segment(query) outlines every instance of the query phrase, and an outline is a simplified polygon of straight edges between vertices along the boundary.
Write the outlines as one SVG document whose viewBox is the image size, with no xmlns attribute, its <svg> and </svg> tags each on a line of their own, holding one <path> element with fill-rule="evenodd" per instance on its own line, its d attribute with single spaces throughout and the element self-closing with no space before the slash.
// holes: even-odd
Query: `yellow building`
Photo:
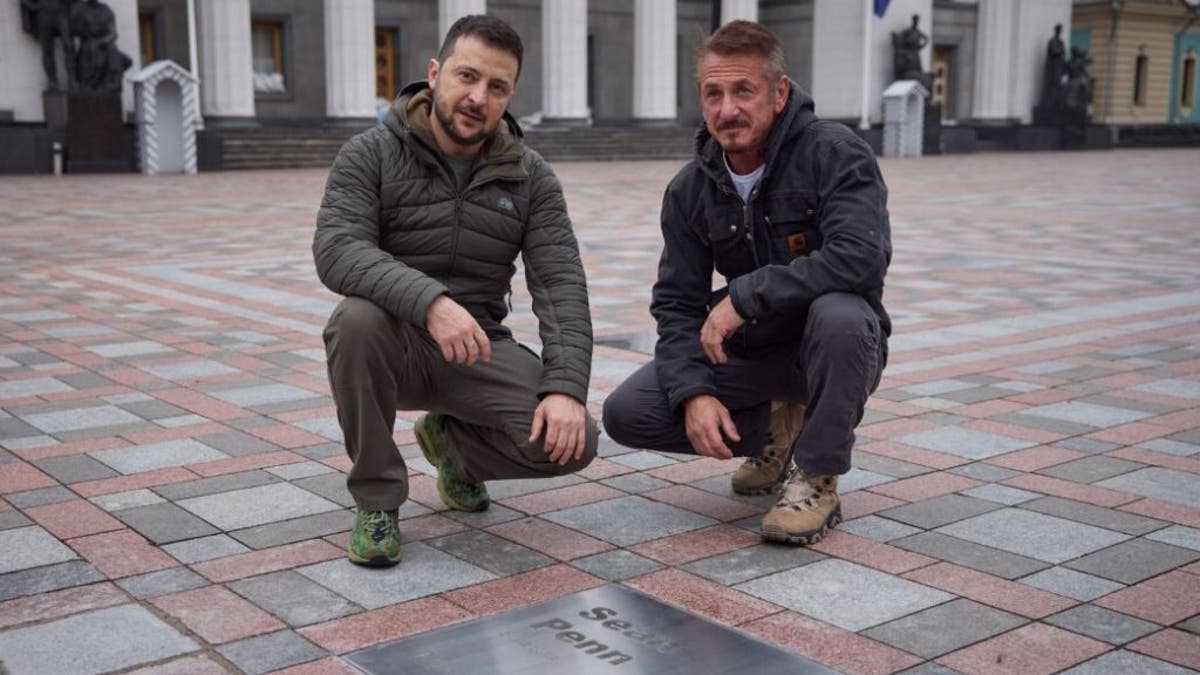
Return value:
<svg viewBox="0 0 1200 675">
<path fill-rule="evenodd" d="M 1103 124 L 1200 124 L 1200 108 L 1196 102 L 1200 79 L 1197 62 L 1200 57 L 1200 3 L 1177 0 L 1108 0 L 1100 2 L 1075 2 L 1072 19 L 1071 46 L 1086 48 L 1091 60 L 1090 73 L 1094 81 L 1092 96 L 1093 122 Z"/>
</svg>

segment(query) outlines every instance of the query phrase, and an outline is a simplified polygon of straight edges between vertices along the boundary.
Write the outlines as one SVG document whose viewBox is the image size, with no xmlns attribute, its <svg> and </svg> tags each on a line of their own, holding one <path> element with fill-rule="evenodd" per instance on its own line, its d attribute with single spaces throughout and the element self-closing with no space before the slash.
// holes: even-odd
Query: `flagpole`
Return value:
<svg viewBox="0 0 1200 675">
<path fill-rule="evenodd" d="M 861 99 L 861 116 L 859 124 L 859 130 L 868 130 L 870 126 L 869 114 L 871 59 L 873 0 L 864 0 L 863 6 L 864 14 L 863 26 L 864 26 L 863 38 L 862 61 L 863 65 Z"/>
</svg>

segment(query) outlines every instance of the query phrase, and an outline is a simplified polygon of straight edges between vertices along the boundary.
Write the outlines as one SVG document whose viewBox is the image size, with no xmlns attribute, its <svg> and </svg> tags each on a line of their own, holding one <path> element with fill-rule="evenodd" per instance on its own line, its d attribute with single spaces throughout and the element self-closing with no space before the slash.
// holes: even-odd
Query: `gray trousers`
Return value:
<svg viewBox="0 0 1200 675">
<path fill-rule="evenodd" d="M 598 427 L 588 415 L 585 455 L 564 465 L 551 463 L 540 440 L 529 443 L 534 408 L 539 404 L 537 389 L 542 372 L 542 362 L 531 350 L 511 340 L 492 340 L 492 359 L 469 366 L 447 362 L 427 330 L 399 320 L 368 300 L 348 296 L 333 311 L 324 332 L 329 377 L 347 452 L 354 463 L 346 482 L 358 507 L 365 510 L 397 509 L 408 497 L 408 470 L 392 436 L 397 409 L 428 410 L 444 414 L 448 454 L 469 481 L 557 476 L 581 470 L 595 457 L 598 441 Z"/>
<path fill-rule="evenodd" d="M 728 363 L 714 366 L 718 399 L 729 409 L 742 441 L 725 441 L 736 456 L 759 456 L 765 443 L 772 400 L 806 404 L 801 433 L 793 444 L 793 456 L 798 466 L 807 472 L 836 476 L 849 471 L 855 428 L 862 419 L 867 398 L 878 386 L 887 356 L 886 338 L 872 309 L 859 295 L 832 292 L 811 303 L 803 337 L 798 343 L 786 343 L 749 357 L 733 355 L 727 349 Z M 637 370 L 605 400 L 604 429 L 617 442 L 630 447 L 682 453 L 695 453 L 686 435 L 683 409 L 671 410 L 659 382 L 654 361 Z"/>
</svg>

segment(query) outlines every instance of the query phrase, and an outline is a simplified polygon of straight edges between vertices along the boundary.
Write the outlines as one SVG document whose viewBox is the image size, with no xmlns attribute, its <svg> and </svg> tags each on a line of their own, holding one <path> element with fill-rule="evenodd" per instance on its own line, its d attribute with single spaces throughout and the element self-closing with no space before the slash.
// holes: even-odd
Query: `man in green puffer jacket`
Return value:
<svg viewBox="0 0 1200 675">
<path fill-rule="evenodd" d="M 404 88 L 382 125 L 354 137 L 342 148 L 328 178 L 312 247 L 319 277 L 328 288 L 345 297 L 331 315 L 324 333 L 331 386 L 347 451 L 354 464 L 346 482 L 358 509 L 347 553 L 353 563 L 390 567 L 401 560 L 397 510 L 408 497 L 407 467 L 391 436 L 397 409 L 430 411 L 414 424 L 419 447 L 438 472 L 438 492 L 449 508 L 474 512 L 488 507 L 486 480 L 555 476 L 581 470 L 595 457 L 599 429 L 585 408 L 590 370 L 592 334 L 585 276 L 559 182 L 545 160 L 523 145 L 521 130 L 506 111 L 520 71 L 523 48 L 519 37 L 508 24 L 491 16 L 472 15 L 455 22 L 428 68 L 428 80 Z M 517 256 L 521 254 L 543 345 L 541 357 L 517 342 L 503 325 Z"/>
</svg>

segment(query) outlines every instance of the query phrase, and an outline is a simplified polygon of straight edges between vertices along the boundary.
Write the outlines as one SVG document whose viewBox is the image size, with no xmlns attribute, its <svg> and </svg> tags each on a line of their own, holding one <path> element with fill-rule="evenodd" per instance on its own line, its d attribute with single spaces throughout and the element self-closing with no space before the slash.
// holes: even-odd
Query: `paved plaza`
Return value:
<svg viewBox="0 0 1200 675">
<path fill-rule="evenodd" d="M 342 657 L 353 650 L 608 584 L 625 585 L 846 673 L 1190 673 L 1200 667 L 1200 150 L 1126 150 L 1105 152 L 983 154 L 880 161 L 889 187 L 895 253 L 884 299 L 896 322 L 889 366 L 859 431 L 853 470 L 841 480 L 846 521 L 816 547 L 764 545 L 756 528 L 771 499 L 737 497 L 728 486 L 735 463 L 624 448 L 602 437 L 601 457 L 576 477 L 489 483 L 494 503 L 485 513 L 448 512 L 410 429 L 419 412 L 402 412 L 394 433 L 410 466 L 412 499 L 401 509 L 404 561 L 388 571 L 354 567 L 344 553 L 353 514 L 343 475 L 349 468 L 328 387 L 320 331 L 337 299 L 315 279 L 309 244 L 326 172 L 311 170 L 213 173 L 194 176 L 0 177 L 0 673 L 357 673 Z M 662 190 L 680 162 L 559 164 L 587 270 L 597 339 L 589 406 L 597 416 L 606 394 L 650 356 L 655 330 L 647 308 L 660 245 L 658 213 Z M 528 294 L 518 282 L 511 324 L 521 340 L 537 345 Z"/>
</svg>

